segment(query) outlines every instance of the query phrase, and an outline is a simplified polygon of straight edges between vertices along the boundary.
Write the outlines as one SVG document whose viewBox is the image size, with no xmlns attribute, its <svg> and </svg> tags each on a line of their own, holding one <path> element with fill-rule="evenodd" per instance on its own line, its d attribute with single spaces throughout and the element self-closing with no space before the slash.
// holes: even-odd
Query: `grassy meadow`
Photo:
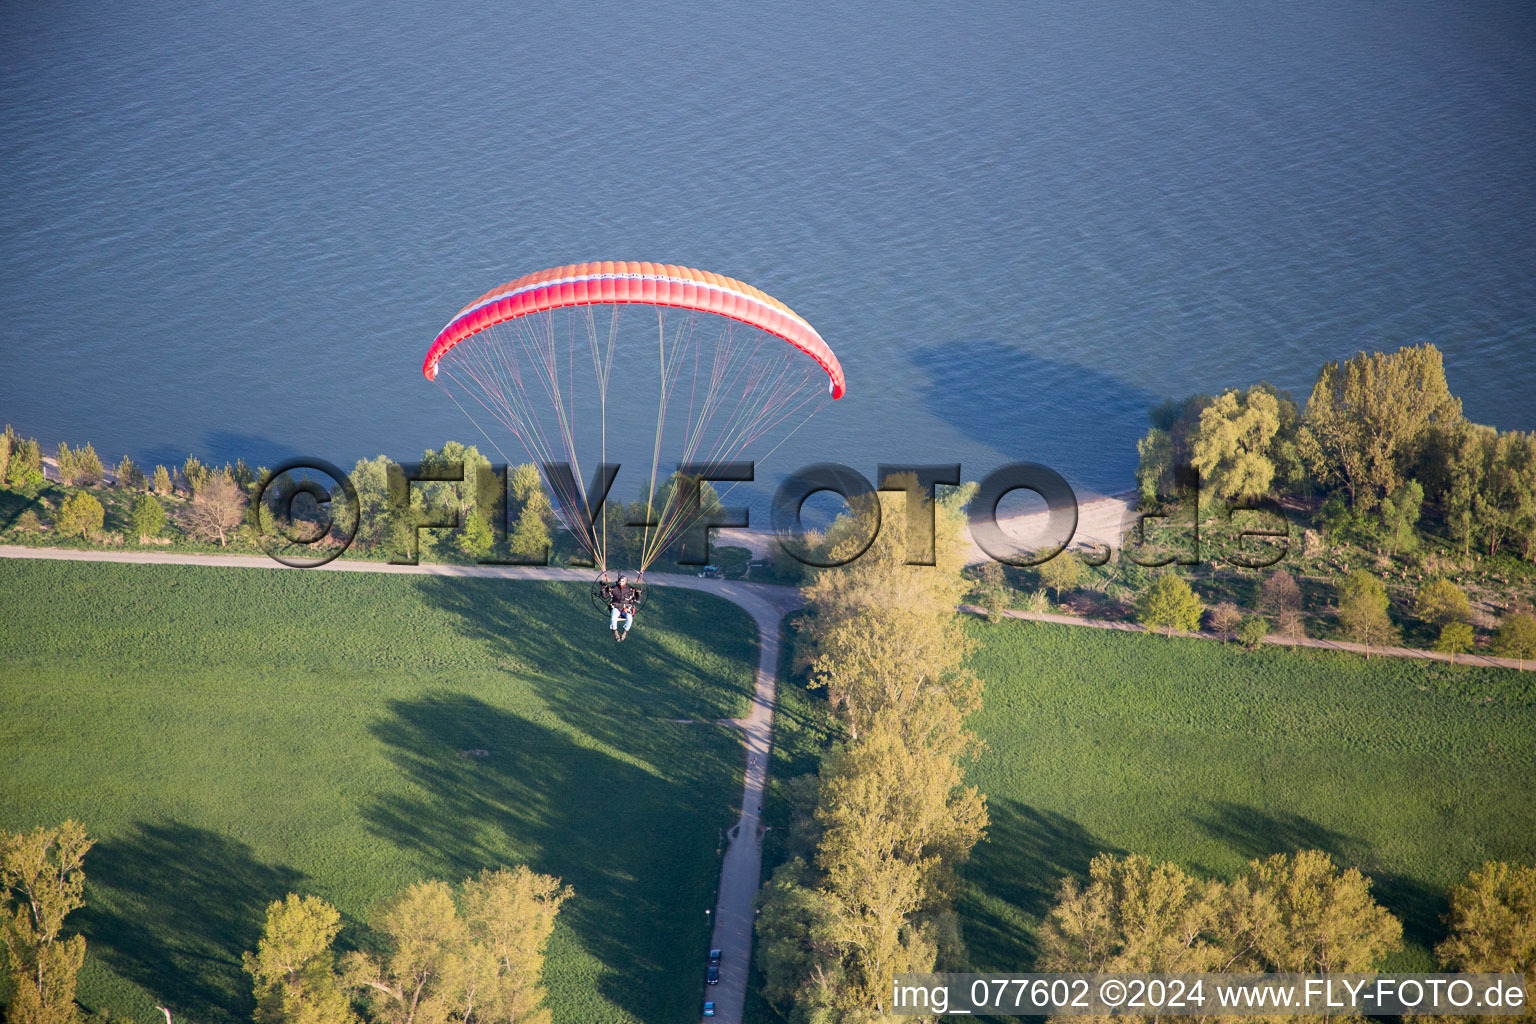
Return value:
<svg viewBox="0 0 1536 1024">
<path fill-rule="evenodd" d="M 1228 876 L 1251 858 L 1316 847 L 1372 876 L 1374 896 L 1404 922 L 1407 948 L 1397 959 L 1402 968 L 1430 968 L 1429 952 L 1442 935 L 1447 889 L 1484 860 L 1536 861 L 1536 674 L 1272 647 L 1251 653 L 1235 645 L 1024 622 L 969 626 L 982 644 L 972 666 L 987 682 L 982 710 L 969 721 L 988 745 L 968 776 L 988 797 L 992 825 L 965 870 L 969 884 L 960 905 L 971 964 L 975 970 L 1025 970 L 1034 962 L 1033 928 L 1053 900 L 1061 875 L 1082 874 L 1099 851 L 1138 852 L 1214 876 Z"/>
<path fill-rule="evenodd" d="M 371 909 L 420 877 L 460 880 L 486 867 L 526 863 L 575 887 L 553 936 L 545 976 L 556 1021 L 671 1021 L 697 1014 L 708 935 L 703 909 L 714 901 L 719 829 L 733 821 L 742 770 L 739 739 L 726 728 L 667 721 L 737 716 L 747 709 L 756 657 L 755 628 L 735 605 L 689 591 L 658 592 L 627 644 L 615 645 L 582 586 L 413 576 L 0 560 L 0 828 L 16 830 L 77 818 L 98 841 L 86 859 L 87 905 L 70 919 L 90 943 L 78 997 L 89 1008 L 152 1024 L 157 1003 L 198 1024 L 247 1021 L 252 1006 L 239 955 L 255 946 L 266 904 L 290 890 L 329 898 L 344 914 L 343 946 L 364 942 Z"/>
</svg>

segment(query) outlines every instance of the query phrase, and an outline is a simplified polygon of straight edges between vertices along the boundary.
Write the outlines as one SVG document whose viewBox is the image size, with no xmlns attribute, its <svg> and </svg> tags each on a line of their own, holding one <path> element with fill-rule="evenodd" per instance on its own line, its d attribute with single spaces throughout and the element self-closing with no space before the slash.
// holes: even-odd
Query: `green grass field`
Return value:
<svg viewBox="0 0 1536 1024">
<path fill-rule="evenodd" d="M 1137 852 L 1215 876 L 1228 876 L 1251 858 L 1304 848 L 1321 848 L 1372 876 L 1376 898 L 1403 920 L 1409 949 L 1397 959 L 1403 967 L 1429 967 L 1429 949 L 1442 937 L 1447 888 L 1484 860 L 1536 861 L 1536 675 L 1314 651 L 1271 649 L 1251 654 L 1231 645 L 1032 623 L 970 626 L 983 643 L 973 666 L 987 682 L 982 709 L 970 722 L 989 745 L 969 776 L 988 796 L 992 826 L 967 867 L 968 889 L 960 905 L 971 962 L 976 970 L 1025 970 L 1034 962 L 1033 927 L 1054 899 L 1061 875 L 1082 873 L 1100 851 Z"/>
<path fill-rule="evenodd" d="M 708 935 L 703 909 L 714 901 L 717 831 L 733 821 L 742 768 L 739 739 L 726 728 L 666 721 L 728 717 L 746 711 L 756 658 L 755 627 L 737 607 L 691 591 L 658 592 L 626 645 L 614 644 L 581 586 L 407 576 L 7 560 L 0 567 L 0 825 L 15 830 L 77 818 L 99 841 L 86 860 L 88 906 L 70 919 L 89 939 L 79 996 L 86 1006 L 152 1024 L 157 1003 L 198 1024 L 249 1020 L 249 982 L 238 961 L 256 942 L 265 905 L 290 890 L 324 896 L 343 910 L 343 944 L 358 943 L 372 907 L 421 877 L 459 880 L 483 868 L 524 862 L 576 887 L 552 940 L 546 976 L 556 1021 L 673 1021 L 697 1014 Z"/>
</svg>

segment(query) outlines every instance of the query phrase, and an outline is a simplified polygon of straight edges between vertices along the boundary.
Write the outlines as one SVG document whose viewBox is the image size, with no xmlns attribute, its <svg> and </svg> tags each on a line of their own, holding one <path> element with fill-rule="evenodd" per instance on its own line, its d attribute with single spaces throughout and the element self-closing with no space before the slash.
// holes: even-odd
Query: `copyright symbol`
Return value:
<svg viewBox="0 0 1536 1024">
<path fill-rule="evenodd" d="M 1113 978 L 1104 982 L 1100 988 L 1100 1001 L 1105 1005 L 1111 1007 L 1117 1007 L 1123 1003 L 1126 997 L 1126 987 L 1124 983 Z"/>
<path fill-rule="evenodd" d="M 352 482 L 339 468 L 324 460 L 310 457 L 290 460 L 279 465 L 266 475 L 255 498 L 258 540 L 267 554 L 282 565 L 298 568 L 313 568 L 327 564 L 342 554 L 356 538 L 360 520 L 360 501 Z M 335 483 L 328 487 L 313 478 L 316 474 L 328 477 Z M 338 506 L 336 492 L 339 488 L 345 503 Z"/>
</svg>

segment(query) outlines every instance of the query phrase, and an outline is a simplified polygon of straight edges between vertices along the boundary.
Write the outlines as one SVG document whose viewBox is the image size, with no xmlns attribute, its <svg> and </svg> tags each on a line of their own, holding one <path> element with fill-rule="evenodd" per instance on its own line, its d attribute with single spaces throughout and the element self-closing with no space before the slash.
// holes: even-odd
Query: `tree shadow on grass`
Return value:
<svg viewBox="0 0 1536 1024">
<path fill-rule="evenodd" d="M 1444 937 L 1442 917 L 1448 908 L 1448 897 L 1442 888 L 1409 876 L 1380 868 L 1369 843 L 1330 829 L 1303 816 L 1282 812 L 1274 812 L 1236 803 L 1217 803 L 1208 815 L 1197 820 L 1202 827 L 1246 858 L 1255 859 L 1313 849 L 1325 851 L 1342 867 L 1355 867 L 1372 880 L 1372 896 L 1403 923 L 1405 941 L 1428 948 Z"/>
<path fill-rule="evenodd" d="M 89 949 L 116 972 L 149 990 L 179 1017 L 200 1021 L 245 1021 L 253 1008 L 250 983 L 241 966 L 241 955 L 257 946 L 267 904 L 298 888 L 304 876 L 288 867 L 259 862 L 246 844 L 211 831 L 172 821 L 165 823 L 136 822 L 133 835 L 100 841 L 87 855 L 88 901 L 77 917 Z"/>
<path fill-rule="evenodd" d="M 1038 956 L 1035 928 L 1054 902 L 1062 879 L 1069 875 L 1086 877 L 1092 858 L 1103 852 L 1120 853 L 1067 817 L 1007 799 L 988 798 L 990 822 L 986 839 L 976 847 L 964 871 L 967 884 L 959 905 L 971 970 L 1022 970 Z"/>
<path fill-rule="evenodd" d="M 361 812 L 375 834 L 416 853 L 426 874 L 456 882 L 486 868 L 525 863 L 574 887 L 578 896 L 561 913 L 561 924 L 574 932 L 580 945 L 610 970 L 599 983 L 601 994 L 639 1019 L 657 1019 L 681 1012 L 675 972 L 696 937 L 691 916 L 679 915 L 679 895 L 707 888 L 731 777 L 718 752 L 730 740 L 716 727 L 687 727 L 652 720 L 631 725 L 619 753 L 588 745 L 564 731 L 522 718 L 465 694 L 441 693 L 390 704 L 390 714 L 372 727 L 414 792 L 374 796 Z M 700 728 L 698 758 L 680 757 L 676 729 Z M 647 763 L 630 763 L 625 753 Z"/>
<path fill-rule="evenodd" d="M 527 683 L 561 720 L 600 741 L 630 749 L 636 719 L 714 720 L 743 714 L 756 676 L 758 630 L 746 613 L 730 606 L 742 619 L 723 613 L 719 599 L 687 590 L 668 589 L 652 597 L 625 643 L 615 643 L 607 629 L 607 618 L 592 608 L 585 585 L 502 580 L 425 577 L 418 583 L 424 600 L 457 616 L 468 641 L 480 643 Z M 686 658 L 678 646 L 696 643 L 698 655 Z"/>
</svg>

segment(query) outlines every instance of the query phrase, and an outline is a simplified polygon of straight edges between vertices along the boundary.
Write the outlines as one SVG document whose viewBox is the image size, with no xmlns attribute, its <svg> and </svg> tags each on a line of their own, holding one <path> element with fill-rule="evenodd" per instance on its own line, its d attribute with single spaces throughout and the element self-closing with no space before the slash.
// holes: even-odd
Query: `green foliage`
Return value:
<svg viewBox="0 0 1536 1024">
<path fill-rule="evenodd" d="M 1172 473 L 1174 462 L 1174 453 L 1172 441 L 1167 431 L 1154 427 L 1138 441 L 1137 448 L 1139 459 L 1136 474 L 1139 497 L 1144 506 L 1154 504 L 1162 493 L 1166 493 L 1172 489 Z"/>
<path fill-rule="evenodd" d="M 7 480 L 7 474 L 11 455 L 19 443 L 19 439 L 11 425 L 7 424 L 4 432 L 0 434 L 0 485 L 4 485 Z"/>
<path fill-rule="evenodd" d="M 1137 620 L 1149 630 L 1164 630 L 1170 637 L 1175 630 L 1184 631 L 1198 630 L 1204 607 L 1189 585 L 1182 577 L 1172 573 L 1162 573 L 1155 577 L 1151 585 L 1136 601 Z"/>
<path fill-rule="evenodd" d="M 323 899 L 290 893 L 285 899 L 269 904 L 258 950 L 242 955 L 244 971 L 253 977 L 257 1024 L 353 1024 L 358 1021 L 339 982 L 332 945 L 341 927 L 340 913 Z"/>
<path fill-rule="evenodd" d="M 1432 626 L 1440 627 L 1452 623 L 1464 623 L 1471 620 L 1471 608 L 1469 600 L 1462 589 L 1450 581 L 1442 578 L 1429 581 L 1419 588 L 1415 601 L 1415 614 L 1422 621 Z"/>
<path fill-rule="evenodd" d="M 199 491 L 208 475 L 208 469 L 191 453 L 181 466 L 181 476 L 190 491 L 194 494 Z"/>
<path fill-rule="evenodd" d="M 145 475 L 129 456 L 124 455 L 114 470 L 119 487 L 134 489 L 140 489 L 145 488 L 147 483 Z"/>
<path fill-rule="evenodd" d="M 1370 647 L 1390 644 L 1400 639 L 1400 634 L 1389 615 L 1389 601 L 1383 582 L 1367 571 L 1357 570 L 1339 584 L 1338 615 L 1349 638 L 1366 646 L 1368 657 Z"/>
<path fill-rule="evenodd" d="M 1201 413 L 1198 427 L 1192 439 L 1192 464 L 1201 474 L 1203 487 L 1219 500 L 1269 495 L 1277 470 L 1270 453 L 1280 426 L 1279 400 L 1272 391 L 1252 387 L 1247 393 L 1229 390 L 1210 403 Z"/>
<path fill-rule="evenodd" d="M 165 512 L 161 503 L 153 495 L 145 494 L 138 497 L 132 505 L 129 518 L 130 524 L 130 536 L 136 538 L 155 538 L 159 536 L 165 524 Z"/>
<path fill-rule="evenodd" d="M 84 537 L 101 529 L 104 521 L 104 509 L 95 497 L 84 491 L 75 491 L 65 498 L 56 520 L 56 527 L 62 535 Z"/>
<path fill-rule="evenodd" d="M 1086 570 L 1080 558 L 1067 552 L 1063 552 L 1036 567 L 1042 584 L 1055 590 L 1057 604 L 1060 603 L 1062 589 L 1071 590 L 1081 585 L 1086 576 Z"/>
<path fill-rule="evenodd" d="M 80 485 L 93 486 L 101 483 L 104 477 L 104 468 L 101 461 L 94 448 L 90 443 L 86 443 L 83 447 L 77 450 L 74 457 L 76 480 Z"/>
<path fill-rule="evenodd" d="M 1370 882 L 1352 867 L 1339 872 L 1329 855 L 1315 849 L 1250 861 L 1246 871 L 1230 883 L 1196 878 L 1172 863 L 1153 864 L 1146 856 L 1099 854 L 1090 865 L 1090 883 L 1084 888 L 1071 876 L 1062 880 L 1056 903 L 1042 927 L 1041 969 L 1058 971 L 1177 973 L 1215 970 L 1260 973 L 1319 973 L 1369 970 L 1402 944 L 1402 924 L 1369 896 Z"/>
<path fill-rule="evenodd" d="M 1421 515 L 1424 493 L 1422 485 L 1416 480 L 1409 480 L 1394 490 L 1382 501 L 1380 516 L 1385 534 L 1390 542 L 1390 554 L 1395 556 L 1399 550 L 1411 551 L 1418 545 L 1416 527 Z"/>
<path fill-rule="evenodd" d="M 61 442 L 57 449 L 55 461 L 60 482 L 67 486 L 72 486 L 76 484 L 78 479 L 77 460 L 75 455 L 66 442 Z"/>
<path fill-rule="evenodd" d="M 153 489 L 156 493 L 169 494 L 172 490 L 172 482 L 168 469 L 162 465 L 156 465 L 153 476 Z"/>
<path fill-rule="evenodd" d="M 741 717 L 749 710 L 757 663 L 756 628 L 743 610 L 707 594 L 669 587 L 656 593 L 619 657 L 582 584 L 381 574 L 2 560 L 0 593 L 29 595 L 7 605 L 0 658 L 0 829 L 76 815 L 101 839 L 102 870 L 91 876 L 91 913 L 132 927 L 93 934 L 81 985 L 86 1005 L 153 1024 L 162 995 L 178 1001 L 177 1023 L 250 1024 L 250 985 L 240 954 L 256 947 L 267 903 L 293 889 L 325 895 L 349 922 L 366 922 L 375 903 L 423 877 L 460 877 L 472 866 L 530 864 L 577 889 L 551 940 L 544 980 L 557 1024 L 680 1020 L 697 1013 L 700 975 L 676 966 L 696 961 L 719 873 L 715 836 L 737 820 L 743 758 L 736 731 L 671 722 Z"/>
<path fill-rule="evenodd" d="M 15 1024 L 71 1024 L 79 1018 L 74 1002 L 77 976 L 85 955 L 86 940 L 78 935 L 66 938 L 63 934 L 64 919 L 84 904 L 83 858 L 93 844 L 82 826 L 71 820 L 54 829 L 38 828 L 28 833 L 0 833 L 0 941 L 12 987 L 6 1018 Z"/>
<path fill-rule="evenodd" d="M 1508 658 L 1517 658 L 1522 668 L 1524 660 L 1536 658 L 1536 617 L 1528 612 L 1517 611 L 1505 616 L 1493 640 L 1492 648 L 1495 654 Z"/>
<path fill-rule="evenodd" d="M 1464 622 L 1447 622 L 1442 627 L 1434 647 L 1436 651 L 1449 654 L 1453 663 L 1456 654 L 1470 651 L 1474 642 L 1474 634 L 1471 626 Z"/>
<path fill-rule="evenodd" d="M 1270 633 L 1270 627 L 1268 621 L 1261 615 L 1254 615 L 1245 616 L 1239 626 L 1237 635 L 1240 642 L 1250 649 L 1256 649 Z"/>
<path fill-rule="evenodd" d="M 34 489 L 44 482 L 40 447 L 35 439 L 13 441 L 7 467 L 6 482 L 10 487 L 18 489 Z"/>
<path fill-rule="evenodd" d="M 1301 449 L 1315 477 L 1326 484 L 1339 483 L 1348 490 L 1351 505 L 1368 511 L 1403 482 L 1402 467 L 1432 429 L 1461 420 L 1461 403 L 1450 394 L 1445 379 L 1441 354 L 1432 344 L 1403 348 L 1392 354 L 1363 352 L 1342 364 L 1329 362 L 1321 371 L 1307 405 L 1300 437 Z"/>
<path fill-rule="evenodd" d="M 487 871 L 464 885 L 461 914 L 450 887 L 440 881 L 418 882 L 379 913 L 376 926 L 389 952 L 377 958 L 361 951 L 348 954 L 345 961 L 346 982 L 366 1000 L 377 1024 L 491 1024 L 497 1022 L 548 1024 L 551 1018 L 540 982 L 546 946 L 560 906 L 573 893 L 556 879 L 520 867 L 513 871 Z"/>
<path fill-rule="evenodd" d="M 1529 1021 L 1536 1017 L 1536 909 L 1536 867 L 1488 861 L 1472 872 L 1466 882 L 1452 889 L 1447 920 L 1451 935 L 1435 949 L 1443 969 L 1462 972 L 1519 973 L 1526 977 L 1526 1010 L 1521 1016 L 1506 1019 Z"/>
<path fill-rule="evenodd" d="M 458 547 L 460 552 L 471 558 L 482 558 L 489 554 L 494 544 L 495 538 L 491 528 L 478 506 L 472 509 L 465 520 L 465 524 L 458 537 Z"/>
</svg>

